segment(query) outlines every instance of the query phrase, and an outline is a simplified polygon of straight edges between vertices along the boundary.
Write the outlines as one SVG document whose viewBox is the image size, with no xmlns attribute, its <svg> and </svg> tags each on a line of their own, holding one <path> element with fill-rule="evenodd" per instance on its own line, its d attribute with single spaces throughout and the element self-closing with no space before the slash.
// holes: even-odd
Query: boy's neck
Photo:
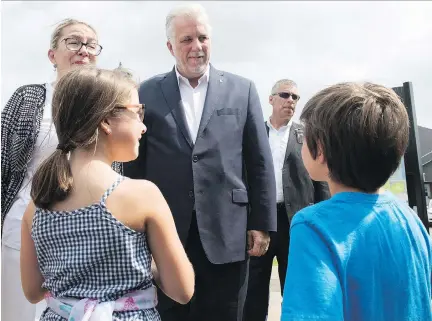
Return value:
<svg viewBox="0 0 432 321">
<path fill-rule="evenodd" d="M 330 193 L 332 196 L 338 193 L 345 192 L 356 192 L 365 193 L 365 192 L 359 189 L 351 187 L 346 186 L 342 184 L 334 182 L 335 181 L 329 181 L 327 182 L 329 187 Z M 380 189 L 373 192 L 367 194 L 378 194 L 382 192 Z"/>
</svg>

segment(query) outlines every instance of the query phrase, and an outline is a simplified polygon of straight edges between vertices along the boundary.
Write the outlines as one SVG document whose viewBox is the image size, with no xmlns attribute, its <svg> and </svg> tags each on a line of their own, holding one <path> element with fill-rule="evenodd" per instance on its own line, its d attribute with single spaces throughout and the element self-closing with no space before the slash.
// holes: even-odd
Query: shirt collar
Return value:
<svg viewBox="0 0 432 321">
<path fill-rule="evenodd" d="M 288 129 L 292 126 L 293 121 L 292 117 L 291 119 L 287 124 L 279 128 L 278 130 L 274 128 L 270 121 L 271 117 L 272 116 L 270 116 L 267 122 L 268 127 L 276 131 L 278 131 Z"/>
<path fill-rule="evenodd" d="M 209 81 L 210 65 L 209 63 L 204 74 L 199 78 L 198 83 L 199 84 L 203 81 L 207 82 Z M 183 76 L 178 72 L 177 66 L 176 64 L 175 69 L 178 85 L 180 85 L 180 81 L 183 81 L 189 84 L 189 80 Z"/>
</svg>

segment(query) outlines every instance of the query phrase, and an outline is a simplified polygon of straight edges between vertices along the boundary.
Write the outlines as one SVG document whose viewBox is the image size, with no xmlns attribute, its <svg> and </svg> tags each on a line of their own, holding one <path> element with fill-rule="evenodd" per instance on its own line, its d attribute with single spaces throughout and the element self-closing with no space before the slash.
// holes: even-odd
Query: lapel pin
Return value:
<svg viewBox="0 0 432 321">
<path fill-rule="evenodd" d="M 304 137 L 303 130 L 301 129 L 295 129 L 295 133 L 297 141 L 299 144 L 303 144 Z"/>
</svg>

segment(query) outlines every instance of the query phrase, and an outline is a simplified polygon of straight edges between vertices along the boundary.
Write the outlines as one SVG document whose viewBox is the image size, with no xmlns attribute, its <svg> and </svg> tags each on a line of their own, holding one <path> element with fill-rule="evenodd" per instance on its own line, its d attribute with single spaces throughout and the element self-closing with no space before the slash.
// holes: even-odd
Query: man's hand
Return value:
<svg viewBox="0 0 432 321">
<path fill-rule="evenodd" d="M 270 237 L 268 233 L 266 232 L 254 230 L 249 230 L 251 231 L 247 231 L 248 249 L 248 254 L 251 256 L 256 256 L 258 257 L 263 255 L 267 252 L 269 245 L 270 241 Z"/>
</svg>

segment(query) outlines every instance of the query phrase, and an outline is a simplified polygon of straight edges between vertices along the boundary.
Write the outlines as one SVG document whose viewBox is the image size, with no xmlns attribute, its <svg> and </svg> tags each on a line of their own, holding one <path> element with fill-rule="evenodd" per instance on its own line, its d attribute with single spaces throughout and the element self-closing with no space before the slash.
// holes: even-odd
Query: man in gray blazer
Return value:
<svg viewBox="0 0 432 321">
<path fill-rule="evenodd" d="M 292 121 L 297 102 L 300 98 L 298 87 L 294 81 L 286 79 L 282 79 L 273 86 L 269 100 L 273 110 L 269 120 L 266 124 L 274 165 L 277 196 L 277 233 L 271 233 L 271 240 L 269 249 L 263 256 L 251 258 L 250 262 L 249 281 L 244 316 L 244 321 L 265 321 L 268 313 L 269 295 L 269 289 L 273 260 L 276 256 L 278 263 L 279 280 L 282 294 L 284 285 L 288 262 L 288 255 L 290 235 L 289 231 L 291 220 L 296 212 L 305 207 L 329 198 L 330 196 L 327 183 L 312 181 L 303 163 L 301 152 L 303 141 L 303 126 Z"/>
<path fill-rule="evenodd" d="M 222 321 L 240 321 L 242 317 L 247 284 L 248 257 L 264 255 L 269 245 L 269 232 L 276 230 L 276 200 L 273 164 L 259 99 L 254 85 L 251 81 L 233 74 L 217 70 L 209 63 L 211 47 L 211 30 L 206 13 L 200 5 L 187 5 L 176 8 L 169 13 L 166 21 L 167 47 L 176 60 L 176 65 L 170 72 L 156 76 L 142 83 L 139 90 L 140 100 L 145 106 L 145 123 L 148 129 L 140 143 L 140 153 L 137 160 L 125 165 L 125 176 L 149 179 L 160 188 L 171 209 L 179 235 L 195 270 L 196 282 L 194 298 L 186 305 L 179 305 L 160 293 L 158 309 L 163 321 L 179 320 Z"/>
</svg>

